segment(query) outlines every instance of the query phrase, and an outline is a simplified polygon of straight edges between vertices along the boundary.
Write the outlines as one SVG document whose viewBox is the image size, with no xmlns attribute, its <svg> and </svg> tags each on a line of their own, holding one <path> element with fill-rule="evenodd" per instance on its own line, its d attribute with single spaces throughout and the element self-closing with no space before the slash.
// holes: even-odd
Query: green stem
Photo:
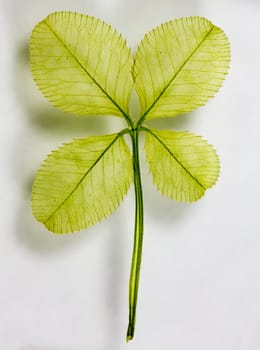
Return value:
<svg viewBox="0 0 260 350">
<path fill-rule="evenodd" d="M 141 178 L 139 162 L 138 135 L 138 130 L 132 130 L 131 135 L 133 146 L 133 163 L 134 175 L 135 197 L 135 224 L 134 245 L 133 249 L 131 271 L 130 275 L 129 288 L 129 320 L 127 332 L 127 341 L 132 339 L 134 336 L 136 314 L 136 310 L 137 302 L 139 281 L 141 262 L 142 254 L 143 232 L 143 199 L 141 183 Z"/>
</svg>

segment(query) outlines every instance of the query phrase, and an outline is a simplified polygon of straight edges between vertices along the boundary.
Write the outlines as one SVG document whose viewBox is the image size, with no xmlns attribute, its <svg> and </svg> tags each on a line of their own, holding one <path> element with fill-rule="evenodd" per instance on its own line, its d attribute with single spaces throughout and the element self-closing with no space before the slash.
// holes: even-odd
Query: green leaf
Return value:
<svg viewBox="0 0 260 350">
<path fill-rule="evenodd" d="M 135 86 L 140 98 L 141 106 L 141 120 L 162 117 L 172 117 L 182 113 L 190 111 L 202 105 L 218 91 L 227 73 L 230 60 L 230 49 L 228 39 L 222 30 L 214 25 L 206 19 L 201 17 L 187 17 L 168 22 L 155 28 L 145 36 L 139 46 L 135 57 L 134 72 Z"/>
<path fill-rule="evenodd" d="M 145 128 L 146 134 L 145 148 L 147 161 L 155 184 L 161 193 L 173 199 L 185 202 L 192 202 L 197 200 L 203 196 L 205 191 L 216 183 L 220 171 L 219 160 L 214 148 L 199 136 L 186 132 L 159 131 Z"/>
<path fill-rule="evenodd" d="M 37 174 L 32 191 L 32 207 L 33 213 L 37 220 L 41 222 L 51 231 L 57 233 L 66 233 L 80 230 L 88 227 L 105 218 L 115 210 L 127 192 L 133 178 L 132 163 L 132 157 L 130 151 L 123 138 L 124 130 L 121 133 L 83 139 L 76 139 L 52 152 L 44 161 Z"/>
<path fill-rule="evenodd" d="M 139 132 L 146 131 L 145 149 L 147 161 L 155 184 L 159 191 L 173 199 L 188 202 L 195 201 L 202 197 L 206 190 L 216 183 L 220 169 L 218 156 L 212 146 L 200 137 L 187 132 L 158 131 L 149 129 L 142 125 L 142 121 L 154 118 L 175 116 L 192 110 L 202 105 L 218 91 L 227 73 L 230 59 L 230 49 L 228 40 L 223 31 L 203 17 L 190 17 L 168 22 L 154 29 L 143 38 L 133 61 L 124 39 L 112 28 L 97 18 L 70 12 L 58 12 L 50 15 L 36 26 L 32 33 L 30 45 L 30 58 L 33 77 L 40 90 L 53 105 L 65 111 L 83 115 L 112 115 L 125 118 L 129 127 L 116 134 L 76 139 L 52 152 L 43 163 L 36 176 L 32 190 L 32 210 L 35 217 L 51 231 L 57 233 L 67 233 L 87 228 L 106 217 L 116 209 L 134 180 L 135 198 L 135 218 L 133 251 L 129 287 L 129 320 L 127 332 L 127 340 L 131 340 L 134 336 L 144 230 L 142 185 L 139 160 Z M 141 114 L 136 124 L 129 116 L 129 104 L 131 92 L 134 84 L 140 98 Z M 124 140 L 124 134 L 129 134 L 132 144 L 133 156 Z"/>
<path fill-rule="evenodd" d="M 30 40 L 30 60 L 33 77 L 39 88 L 46 98 L 55 106 L 65 111 L 82 115 L 94 115 L 98 114 L 120 116 L 127 116 L 129 100 L 133 84 L 131 75 L 132 63 L 131 55 L 124 39 L 113 28 L 102 21 L 93 17 L 71 12 L 58 12 L 52 14 L 35 26 Z"/>
</svg>

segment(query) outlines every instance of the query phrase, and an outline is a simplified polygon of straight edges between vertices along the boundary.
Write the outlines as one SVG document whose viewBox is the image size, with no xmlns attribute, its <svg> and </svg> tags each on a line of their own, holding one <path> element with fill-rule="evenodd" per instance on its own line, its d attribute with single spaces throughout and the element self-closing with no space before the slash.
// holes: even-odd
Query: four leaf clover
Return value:
<svg viewBox="0 0 260 350">
<path fill-rule="evenodd" d="M 203 17 L 187 17 L 168 22 L 157 27 L 147 34 L 141 42 L 133 59 L 125 40 L 111 26 L 96 18 L 72 12 L 58 12 L 52 14 L 36 25 L 32 33 L 30 44 L 30 59 L 32 75 L 39 89 L 53 105 L 64 111 L 85 116 L 97 115 L 121 117 L 126 121 L 126 128 L 114 134 L 76 139 L 61 146 L 47 157 L 37 173 L 32 190 L 32 208 L 35 218 L 46 226 L 48 230 L 57 233 L 67 233 L 84 229 L 105 218 L 117 208 L 133 182 L 135 187 L 135 232 L 129 291 L 129 322 L 126 339 L 132 339 L 134 334 L 138 288 L 142 253 L 143 229 L 143 200 L 139 159 L 139 133 L 144 132 L 146 157 L 154 183 L 161 193 L 177 201 L 192 202 L 202 197 L 206 191 L 216 183 L 219 173 L 219 160 L 214 148 L 200 137 L 188 132 L 162 131 L 152 129 L 145 125 L 146 120 L 164 117 L 173 117 L 193 110 L 205 104 L 219 89 L 227 73 L 230 59 L 230 49 L 228 39 L 222 30 Z M 140 114 L 137 119 L 129 114 L 129 102 L 133 88 L 138 93 L 140 104 Z M 128 134 L 132 143 L 132 154 L 124 139 Z"/>
</svg>

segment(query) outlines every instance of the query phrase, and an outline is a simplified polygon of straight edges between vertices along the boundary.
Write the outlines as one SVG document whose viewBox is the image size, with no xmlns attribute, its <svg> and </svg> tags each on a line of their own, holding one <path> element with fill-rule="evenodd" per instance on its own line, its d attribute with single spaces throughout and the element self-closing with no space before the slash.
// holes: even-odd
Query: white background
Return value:
<svg viewBox="0 0 260 350">
<path fill-rule="evenodd" d="M 260 243 L 259 182 L 260 118 L 259 114 L 260 2 L 255 0 L 57 0 L 0 0 L 0 63 L 1 114 L 0 143 L 1 161 L 0 184 L 1 193 L 0 274 L 0 348 L 4 350 L 173 350 L 260 350 Z M 111 24 L 127 38 L 128 45 L 134 49 L 146 31 L 167 20 L 182 16 L 198 15 L 205 16 L 225 30 L 232 44 L 232 63 L 230 72 L 220 92 L 205 106 L 192 113 L 158 123 L 158 127 L 193 131 L 204 136 L 215 146 L 221 158 L 222 172 L 217 186 L 207 192 L 202 200 L 191 205 L 178 204 L 162 197 L 152 185 L 146 166 L 143 167 L 143 177 L 145 208 L 145 235 L 135 340 L 126 345 L 125 338 L 128 314 L 128 282 L 133 236 L 134 206 L 133 187 L 120 207 L 111 217 L 87 231 L 71 235 L 53 235 L 33 219 L 30 208 L 30 190 L 35 172 L 45 155 L 61 143 L 73 137 L 111 132 L 121 127 L 119 118 L 92 118 L 75 117 L 56 110 L 43 98 L 32 81 L 28 63 L 28 40 L 33 26 L 50 13 L 58 10 L 72 10 L 96 16 Z"/>
</svg>

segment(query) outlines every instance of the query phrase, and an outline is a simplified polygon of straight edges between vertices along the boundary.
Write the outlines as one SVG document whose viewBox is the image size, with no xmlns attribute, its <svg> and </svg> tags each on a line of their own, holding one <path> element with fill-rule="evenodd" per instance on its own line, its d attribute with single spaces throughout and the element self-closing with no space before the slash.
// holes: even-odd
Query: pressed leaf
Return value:
<svg viewBox="0 0 260 350">
<path fill-rule="evenodd" d="M 40 23 L 36 25 L 32 33 L 30 44 L 30 60 L 33 77 L 41 91 L 53 105 L 65 111 L 83 115 L 94 115 L 99 114 L 120 116 L 127 115 L 129 100 L 133 84 L 131 75 L 132 59 L 124 39 L 110 26 L 96 18 L 72 12 L 58 12 L 50 15 Z"/>
<path fill-rule="evenodd" d="M 45 160 L 37 173 L 32 190 L 32 208 L 34 216 L 51 231 L 58 233 L 67 233 L 87 228 L 106 217 L 114 211 L 127 192 L 133 180 L 135 192 L 135 218 L 134 241 L 129 288 L 129 320 L 127 332 L 127 341 L 134 337 L 143 240 L 143 200 L 139 158 L 139 132 L 146 131 L 145 149 L 146 156 L 155 185 L 163 194 L 179 201 L 190 202 L 198 200 L 217 180 L 220 170 L 218 157 L 213 147 L 199 136 L 186 132 L 158 131 L 146 128 L 141 123 L 148 119 L 173 116 L 190 111 L 202 105 L 218 91 L 227 73 L 230 59 L 230 49 L 228 40 L 223 31 L 203 17 L 190 17 L 168 22 L 154 29 L 143 38 L 133 61 L 124 39 L 112 28 L 97 18 L 70 12 L 58 12 L 50 15 L 37 25 L 33 30 L 30 43 L 30 58 L 33 77 L 40 90 L 53 105 L 65 111 L 83 115 L 113 115 L 125 118 L 129 127 L 116 134 L 76 139 L 52 152 Z M 136 124 L 130 117 L 128 107 L 132 88 L 134 84 L 140 98 L 141 114 Z M 124 139 L 126 132 L 130 135 L 133 151 L 133 157 Z"/>
<path fill-rule="evenodd" d="M 135 86 L 140 98 L 141 106 L 141 119 L 149 119 L 161 117 L 170 117 L 193 110 L 202 105 L 218 91 L 227 73 L 230 60 L 230 49 L 228 40 L 224 32 L 209 21 L 202 17 L 188 17 L 171 21 L 157 27 L 147 34 L 139 45 L 135 58 L 134 71 Z"/>
<path fill-rule="evenodd" d="M 32 205 L 33 213 L 37 220 L 41 222 L 51 231 L 57 233 L 66 233 L 80 230 L 88 227 L 105 218 L 115 210 L 126 193 L 132 181 L 133 176 L 132 165 L 132 157 L 129 149 L 124 140 L 122 133 L 96 137 L 91 137 L 84 139 L 77 139 L 69 143 L 62 146 L 50 154 L 43 163 L 38 172 L 32 190 Z"/>
<path fill-rule="evenodd" d="M 216 183 L 220 169 L 218 157 L 213 147 L 200 137 L 191 133 L 185 132 L 160 131 L 155 130 L 147 129 L 145 144 L 146 157 L 154 183 L 162 194 L 179 201 L 188 202 L 192 202 L 197 200 L 203 196 L 205 191 Z"/>
</svg>

